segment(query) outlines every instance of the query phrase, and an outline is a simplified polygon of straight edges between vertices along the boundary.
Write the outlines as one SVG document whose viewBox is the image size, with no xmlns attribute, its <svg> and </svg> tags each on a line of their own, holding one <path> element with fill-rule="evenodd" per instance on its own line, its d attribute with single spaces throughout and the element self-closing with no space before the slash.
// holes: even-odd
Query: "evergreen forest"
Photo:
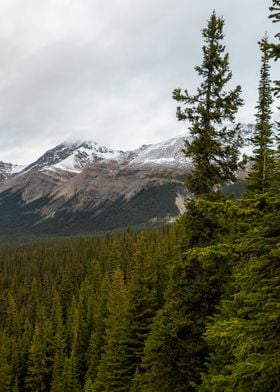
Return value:
<svg viewBox="0 0 280 392">
<path fill-rule="evenodd" d="M 202 62 L 195 69 L 202 82 L 194 93 L 176 88 L 172 95 L 178 104 L 177 120 L 187 122 L 192 138 L 185 144 L 185 154 L 192 159 L 193 169 L 186 181 L 186 188 L 190 196 L 186 202 L 186 212 L 173 224 L 162 228 L 137 231 L 130 230 L 89 237 L 77 237 L 33 242 L 23 245 L 3 245 L 0 249 L 0 392 L 246 392 L 280 392 L 280 171 L 279 122 L 273 122 L 272 103 L 280 98 L 280 80 L 272 81 L 270 75 L 271 63 L 280 64 L 280 33 L 273 37 L 266 35 L 259 41 L 260 60 L 258 94 L 256 100 L 254 133 L 251 137 L 255 152 L 249 163 L 251 169 L 246 181 L 246 190 L 240 198 L 227 197 L 220 191 L 225 183 L 234 183 L 240 165 L 249 164 L 240 158 L 239 153 L 243 141 L 236 115 L 243 103 L 241 86 L 232 87 L 229 56 L 224 45 L 224 19 L 213 12 L 203 30 Z M 269 9 L 271 23 L 280 22 L 280 0 L 272 0 Z"/>
</svg>

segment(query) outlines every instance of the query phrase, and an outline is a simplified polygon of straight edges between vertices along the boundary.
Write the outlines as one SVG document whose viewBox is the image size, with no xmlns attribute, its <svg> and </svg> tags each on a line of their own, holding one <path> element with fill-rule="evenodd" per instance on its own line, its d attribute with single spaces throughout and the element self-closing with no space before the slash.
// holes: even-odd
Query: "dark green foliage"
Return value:
<svg viewBox="0 0 280 392">
<path fill-rule="evenodd" d="M 272 149 L 273 139 L 271 117 L 272 113 L 271 109 L 272 101 L 272 94 L 270 78 L 270 69 L 268 52 L 267 47 L 267 36 L 262 41 L 262 45 L 263 51 L 261 65 L 259 88 L 259 97 L 257 106 L 256 123 L 255 132 L 253 138 L 254 152 L 252 169 L 249 175 L 248 186 L 251 191 L 258 193 L 264 193 L 268 191 L 273 184 L 273 179 L 275 175 L 275 162 Z"/>
<path fill-rule="evenodd" d="M 63 369 L 64 355 L 65 341 L 64 337 L 63 316 L 62 308 L 59 295 L 55 290 L 53 297 L 52 317 L 53 321 L 53 334 L 54 332 L 53 341 L 54 356 L 53 363 L 53 369 L 51 387 L 51 392 L 61 392 L 63 385 Z"/>
<path fill-rule="evenodd" d="M 269 8 L 271 13 L 269 17 L 272 21 L 274 23 L 279 23 L 280 21 L 280 0 L 272 0 L 272 6 Z M 268 46 L 270 53 L 270 55 L 275 61 L 279 59 L 280 57 L 280 33 L 276 33 L 275 37 L 279 42 L 269 44 Z M 278 80 L 277 88 L 278 94 L 279 92 L 279 82 Z"/>
<path fill-rule="evenodd" d="M 233 269 L 233 274 L 217 313 L 209 323 L 206 333 L 206 340 L 211 350 L 208 371 L 203 377 L 203 383 L 198 390 L 202 392 L 207 391 L 223 392 L 228 391 L 247 391 L 263 392 L 278 391 L 280 387 L 280 372 L 279 351 L 280 343 L 279 324 L 280 320 L 279 301 L 280 274 L 279 263 L 280 228 L 279 201 L 267 198 L 244 201 L 240 206 L 240 216 L 242 216 L 242 226 L 247 220 L 248 228 L 246 234 L 239 237 L 235 245 L 239 255 L 239 261 Z"/>
<path fill-rule="evenodd" d="M 128 304 L 127 289 L 124 282 L 123 272 L 116 270 L 114 274 L 108 300 L 108 315 L 105 321 L 106 327 L 104 342 L 104 351 L 101 357 L 95 382 L 92 389 L 97 392 L 107 392 L 114 391 L 119 392 L 124 391 L 129 391 L 129 386 L 132 375 L 131 363 L 128 348 L 128 335 L 129 331 L 128 316 Z"/>
<path fill-rule="evenodd" d="M 11 389 L 12 374 L 12 370 L 10 362 L 10 357 L 11 353 L 10 352 L 11 343 L 9 338 L 5 332 L 6 331 L 2 331 L 0 335 L 0 381 L 1 379 L 0 386 L 0 392 L 9 392 Z"/>
<path fill-rule="evenodd" d="M 152 317 L 162 301 L 167 279 L 171 253 L 176 236 L 172 227 L 160 231 L 137 233 L 130 231 L 102 237 L 84 238 L 77 238 L 32 244 L 22 247 L 2 248 L 0 252 L 0 372 L 1 376 L 0 391 L 45 391 L 56 392 L 92 390 L 104 388 L 104 379 L 109 380 L 111 375 L 113 350 L 118 348 L 118 358 L 115 362 L 114 384 L 129 390 L 137 366 L 141 361 L 141 354 Z M 119 283 L 122 289 L 112 288 L 116 283 L 116 275 L 125 277 Z M 132 308 L 134 301 L 138 303 L 137 310 Z M 122 340 L 122 346 L 117 347 Z"/>
<path fill-rule="evenodd" d="M 158 269 L 157 261 L 152 252 L 147 246 L 148 242 L 146 236 L 143 235 L 139 240 L 136 246 L 135 253 L 135 262 L 131 270 L 131 277 L 128 289 L 128 297 L 129 339 L 128 345 L 129 349 L 130 359 L 132 363 L 132 369 L 135 374 L 133 381 L 133 386 L 132 390 L 136 390 L 139 383 L 140 376 L 144 351 L 144 346 L 151 327 L 152 321 L 159 306 L 160 294 L 159 296 L 160 287 L 158 287 Z"/>
<path fill-rule="evenodd" d="M 65 358 L 62 376 L 62 391 L 65 392 L 81 392 L 82 390 L 81 386 L 79 382 L 79 375 L 77 369 L 77 359 L 73 351 L 70 356 Z"/>
<path fill-rule="evenodd" d="M 272 0 L 272 6 L 268 9 L 270 9 L 271 13 L 269 17 L 270 18 L 272 19 L 273 23 L 276 23 L 280 21 L 280 1 L 278 0 Z M 279 37 L 279 33 L 278 32 L 277 37 Z M 280 54 L 279 55 L 280 57 Z"/>
<path fill-rule="evenodd" d="M 93 315 L 92 330 L 91 335 L 89 341 L 89 345 L 87 353 L 87 362 L 88 368 L 86 377 L 87 381 L 87 389 L 92 384 L 92 380 L 95 380 L 96 376 L 97 376 L 98 366 L 101 356 L 102 350 L 104 345 L 105 329 L 105 322 L 107 315 L 107 298 L 110 286 L 108 280 L 104 279 L 101 284 L 101 286 L 97 293 L 96 299 L 93 308 Z"/>
<path fill-rule="evenodd" d="M 230 91 L 226 91 L 225 88 L 232 77 L 229 67 L 229 55 L 224 53 L 225 48 L 222 42 L 224 37 L 223 33 L 224 21 L 213 13 L 208 23 L 207 28 L 203 29 L 203 36 L 205 44 L 203 48 L 203 60 L 202 65 L 195 68 L 198 74 L 203 80 L 195 95 L 191 96 L 186 89 L 184 95 L 179 88 L 174 90 L 173 97 L 177 102 L 182 102 L 185 108 L 177 107 L 177 117 L 179 121 L 189 121 L 191 141 L 186 141 L 185 154 L 193 160 L 193 169 L 187 180 L 187 189 L 196 196 L 203 196 L 211 194 L 227 181 L 234 181 L 237 168 L 238 152 L 241 142 L 239 131 L 239 125 L 230 127 L 226 126 L 225 122 L 234 122 L 235 115 L 242 103 L 240 96 L 241 90 L 240 85 Z"/>
<path fill-rule="evenodd" d="M 38 392 L 48 391 L 50 389 L 51 371 L 51 352 L 50 354 L 51 338 L 50 323 L 46 320 L 45 316 L 42 316 L 35 325 L 33 338 L 30 346 L 26 382 L 27 390 Z"/>
<path fill-rule="evenodd" d="M 144 363 L 146 371 L 145 378 L 145 391 L 194 391 L 195 384 L 199 382 L 201 372 L 207 352 L 207 346 L 202 336 L 205 330 L 207 317 L 213 313 L 220 297 L 229 268 L 228 264 L 233 257 L 231 248 L 226 245 L 216 243 L 220 236 L 225 236 L 228 231 L 228 221 L 230 214 L 226 215 L 227 210 L 230 209 L 231 203 L 217 202 L 207 202 L 201 199 L 188 203 L 188 211 L 182 224 L 186 224 L 184 240 L 181 245 L 183 253 L 174 265 L 163 309 L 159 311 L 156 317 L 146 344 Z"/>
</svg>

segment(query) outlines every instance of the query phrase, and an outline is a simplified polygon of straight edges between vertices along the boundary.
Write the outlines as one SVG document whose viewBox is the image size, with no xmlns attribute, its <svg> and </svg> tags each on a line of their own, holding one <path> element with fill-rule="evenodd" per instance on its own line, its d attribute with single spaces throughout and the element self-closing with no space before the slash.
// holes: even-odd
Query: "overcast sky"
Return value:
<svg viewBox="0 0 280 392">
<path fill-rule="evenodd" d="M 202 30 L 213 9 L 225 18 L 225 42 L 233 73 L 233 85 L 241 84 L 246 104 L 239 114 L 239 121 L 253 123 L 259 75 L 260 55 L 257 43 L 267 29 L 270 35 L 275 34 L 275 27 L 267 18 L 270 1 L 264 0 L 0 0 L 0 137 L 0 160 L 16 163 L 29 163 L 49 148 L 65 140 L 93 140 L 114 148 L 131 149 L 144 144 L 160 141 L 184 133 L 185 125 L 176 121 L 176 104 L 171 97 L 175 87 L 187 88 L 194 93 L 199 82 L 193 67 L 201 62 Z"/>
</svg>

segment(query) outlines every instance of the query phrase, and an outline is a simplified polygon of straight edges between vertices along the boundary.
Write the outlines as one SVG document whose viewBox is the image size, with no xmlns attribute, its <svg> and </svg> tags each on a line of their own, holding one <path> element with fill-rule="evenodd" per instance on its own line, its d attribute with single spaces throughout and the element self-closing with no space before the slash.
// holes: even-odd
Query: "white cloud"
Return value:
<svg viewBox="0 0 280 392">
<path fill-rule="evenodd" d="M 236 0 L 231 2 L 222 0 L 198 0 L 194 2 L 183 0 L 143 0 L 139 1 L 125 0 L 2 0 L 0 4 L 0 49 L 1 53 L 0 72 L 0 158 L 18 163 L 31 161 L 48 148 L 65 139 L 93 139 L 112 147 L 129 148 L 174 136 L 182 132 L 182 125 L 175 120 L 175 105 L 171 98 L 172 90 L 176 87 L 188 88 L 195 92 L 198 80 L 193 67 L 200 63 L 202 42 L 200 30 L 206 25 L 206 21 L 214 7 L 218 15 L 224 15 L 226 22 L 225 28 L 227 49 L 230 53 L 231 64 L 234 75 L 233 83 L 242 85 L 246 104 L 240 115 L 241 121 L 252 121 L 257 92 L 260 56 L 256 42 L 266 30 L 275 32 L 275 26 L 267 19 L 268 5 L 262 0 Z"/>
</svg>

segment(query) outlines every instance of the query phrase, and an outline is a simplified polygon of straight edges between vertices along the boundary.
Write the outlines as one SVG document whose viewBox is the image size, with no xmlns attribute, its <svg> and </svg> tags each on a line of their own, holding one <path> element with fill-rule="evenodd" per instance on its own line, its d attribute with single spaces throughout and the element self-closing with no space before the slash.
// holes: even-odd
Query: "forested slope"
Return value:
<svg viewBox="0 0 280 392">
<path fill-rule="evenodd" d="M 149 391 L 192 390 L 211 391 L 271 391 L 279 389 L 279 293 L 280 281 L 279 258 L 280 252 L 279 199 L 268 195 L 235 201 L 193 202 L 191 215 L 182 217 L 177 224 L 161 231 L 127 232 L 104 237 L 72 239 L 0 250 L 0 300 L 1 306 L 0 331 L 0 359 L 1 391 Z M 191 246 L 203 230 L 207 245 Z"/>
</svg>

